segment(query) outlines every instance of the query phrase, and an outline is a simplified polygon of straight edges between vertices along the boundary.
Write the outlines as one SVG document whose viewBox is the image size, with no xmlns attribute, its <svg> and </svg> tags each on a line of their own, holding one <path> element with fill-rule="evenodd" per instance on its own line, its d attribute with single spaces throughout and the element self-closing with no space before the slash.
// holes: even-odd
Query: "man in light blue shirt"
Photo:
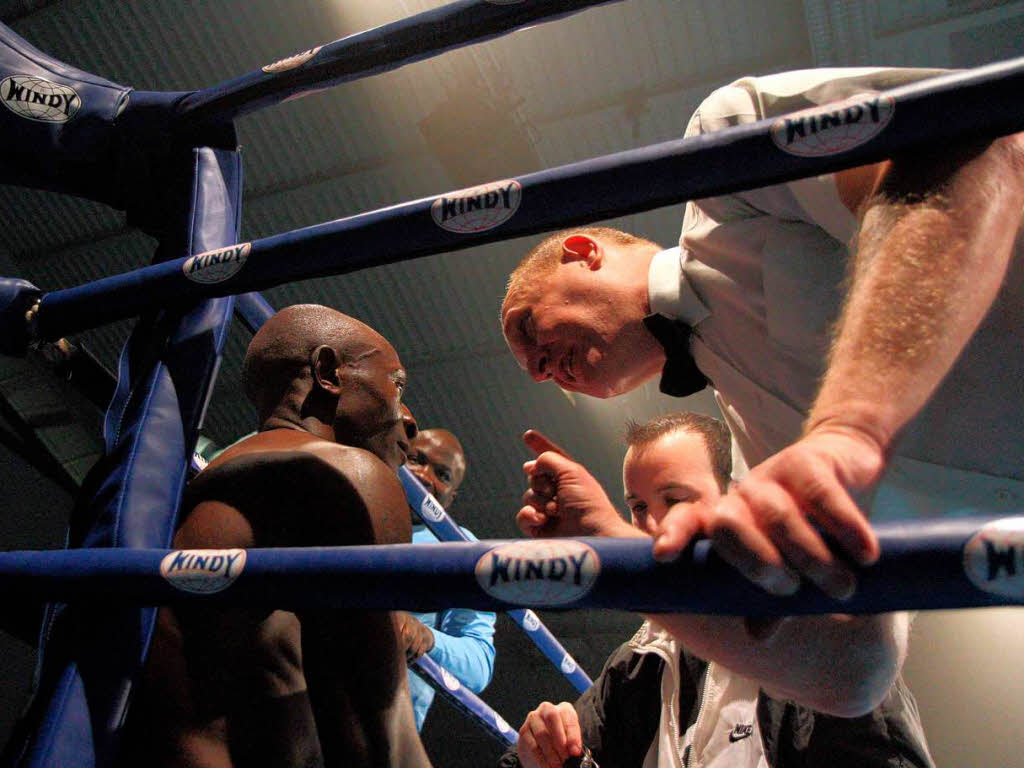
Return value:
<svg viewBox="0 0 1024 768">
<path fill-rule="evenodd" d="M 407 659 L 411 662 L 425 653 L 475 693 L 481 692 L 491 680 L 495 651 L 493 640 L 496 617 L 494 613 L 454 608 L 432 613 L 398 613 L 402 636 L 406 644 Z M 446 510 L 450 507 L 465 476 L 466 460 L 462 446 L 453 434 L 443 429 L 421 430 L 411 441 L 407 466 Z M 409 682 L 417 729 L 421 729 L 435 695 L 434 689 L 410 671 Z M 435 543 L 439 540 L 414 515 L 412 544 Z M 477 539 L 468 529 L 461 528 L 470 539 Z"/>
</svg>

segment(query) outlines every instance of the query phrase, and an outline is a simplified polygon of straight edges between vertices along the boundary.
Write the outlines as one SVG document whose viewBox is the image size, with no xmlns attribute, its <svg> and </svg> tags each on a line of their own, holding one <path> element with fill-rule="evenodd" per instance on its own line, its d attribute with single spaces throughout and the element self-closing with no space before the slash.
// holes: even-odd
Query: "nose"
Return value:
<svg viewBox="0 0 1024 768">
<path fill-rule="evenodd" d="M 401 409 L 403 426 L 405 434 L 408 440 L 412 440 L 418 433 L 418 426 L 414 417 L 406 405 L 402 404 Z"/>
<path fill-rule="evenodd" d="M 550 362 L 550 358 L 547 353 L 542 351 L 531 359 L 529 367 L 531 377 L 537 382 L 541 382 L 552 378 Z"/>
</svg>

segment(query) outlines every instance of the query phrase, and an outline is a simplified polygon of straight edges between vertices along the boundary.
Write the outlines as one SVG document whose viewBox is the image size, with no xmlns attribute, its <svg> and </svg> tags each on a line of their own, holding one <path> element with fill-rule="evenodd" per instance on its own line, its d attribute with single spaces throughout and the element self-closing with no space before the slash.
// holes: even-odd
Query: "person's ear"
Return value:
<svg viewBox="0 0 1024 768">
<path fill-rule="evenodd" d="M 312 376 L 316 386 L 334 395 L 340 395 L 340 380 L 338 372 L 340 362 L 339 357 L 335 349 L 328 345 L 320 345 L 312 351 L 310 361 Z"/>
<path fill-rule="evenodd" d="M 563 263 L 578 261 L 587 265 L 590 269 L 595 270 L 601 267 L 602 251 L 598 243 L 591 237 L 581 234 L 574 234 L 566 237 L 562 242 L 562 259 Z"/>
</svg>

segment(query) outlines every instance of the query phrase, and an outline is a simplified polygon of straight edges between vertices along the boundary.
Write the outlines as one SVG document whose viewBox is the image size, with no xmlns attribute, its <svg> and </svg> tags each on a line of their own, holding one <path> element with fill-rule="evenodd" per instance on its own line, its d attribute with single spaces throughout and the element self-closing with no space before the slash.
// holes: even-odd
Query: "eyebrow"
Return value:
<svg viewBox="0 0 1024 768">
<path fill-rule="evenodd" d="M 661 493 L 670 490 L 680 490 L 688 492 L 696 492 L 696 489 L 691 485 L 684 483 L 668 483 L 668 484 L 661 486 L 656 489 L 656 492 Z"/>
<path fill-rule="evenodd" d="M 668 490 L 673 490 L 677 489 L 689 492 L 696 492 L 696 489 L 692 485 L 681 483 L 668 483 L 655 489 L 658 494 Z M 635 500 L 640 498 L 637 494 L 629 493 L 625 495 L 625 501 Z"/>
</svg>

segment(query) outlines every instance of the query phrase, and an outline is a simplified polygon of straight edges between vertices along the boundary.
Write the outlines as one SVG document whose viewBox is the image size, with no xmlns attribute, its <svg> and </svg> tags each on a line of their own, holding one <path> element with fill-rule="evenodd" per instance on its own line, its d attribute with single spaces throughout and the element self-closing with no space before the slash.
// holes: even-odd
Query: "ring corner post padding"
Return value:
<svg viewBox="0 0 1024 768">
<path fill-rule="evenodd" d="M 0 354 L 20 356 L 25 354 L 31 339 L 26 314 L 43 293 L 36 286 L 25 280 L 17 278 L 0 277 Z"/>
<path fill-rule="evenodd" d="M 86 480 L 72 519 L 71 546 L 166 548 L 171 543 L 190 453 L 208 401 L 232 313 L 232 298 L 205 300 L 184 311 L 155 311 L 139 319 L 121 355 L 117 389 L 105 419 L 106 453 Z M 50 606 L 35 695 L 21 730 L 26 735 L 14 751 L 19 766 L 37 768 L 105 768 L 114 762 L 135 679 L 142 669 L 156 617 L 155 608 L 100 608 L 95 603 L 86 610 L 63 605 Z M 176 234 L 161 243 L 161 251 L 195 253 L 236 241 L 238 229 L 241 193 L 241 167 L 238 152 L 197 147 L 184 153 L 192 169 L 181 182 Z M 80 530 L 74 528 L 80 519 L 91 521 Z"/>
<path fill-rule="evenodd" d="M 118 177 L 122 169 L 117 159 L 122 147 L 116 120 L 130 99 L 131 89 L 63 63 L 36 49 L 7 26 L 0 24 L 0 132 L 7 148 L 0 169 L 0 182 L 78 195 L 120 207 L 121 191 Z"/>
</svg>

